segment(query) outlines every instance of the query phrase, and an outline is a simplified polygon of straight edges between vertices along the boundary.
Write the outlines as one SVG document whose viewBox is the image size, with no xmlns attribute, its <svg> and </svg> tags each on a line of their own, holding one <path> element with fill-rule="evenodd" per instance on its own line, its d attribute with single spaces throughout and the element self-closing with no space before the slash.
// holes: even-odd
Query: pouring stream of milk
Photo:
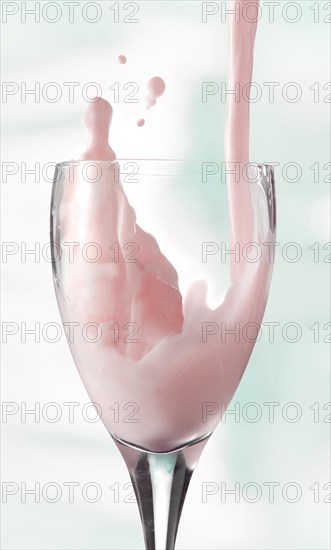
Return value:
<svg viewBox="0 0 331 550">
<path fill-rule="evenodd" d="M 249 140 L 250 106 L 247 97 L 243 98 L 243 88 L 249 86 L 252 80 L 254 45 L 257 26 L 257 16 L 255 21 L 244 17 L 244 13 L 248 14 L 245 6 L 256 9 L 256 17 L 258 14 L 259 0 L 248 1 L 242 0 L 238 2 L 231 1 L 233 9 L 235 5 L 241 7 L 238 23 L 233 16 L 229 24 L 229 50 L 228 89 L 233 90 L 238 89 L 241 100 L 237 101 L 237 94 L 230 94 L 228 102 L 228 115 L 225 133 L 225 160 L 229 169 L 227 175 L 231 230 L 231 249 L 238 243 L 240 250 L 248 242 L 253 240 L 252 216 L 250 210 L 249 184 L 247 173 L 245 177 L 245 168 L 249 162 Z M 231 262 L 231 273 L 233 281 L 240 276 L 240 262 Z"/>
</svg>

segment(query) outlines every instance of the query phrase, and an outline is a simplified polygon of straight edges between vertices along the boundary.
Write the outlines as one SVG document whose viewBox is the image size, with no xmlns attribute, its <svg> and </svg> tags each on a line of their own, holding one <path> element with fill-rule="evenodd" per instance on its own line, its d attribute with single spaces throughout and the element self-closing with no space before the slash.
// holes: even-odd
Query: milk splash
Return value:
<svg viewBox="0 0 331 550">
<path fill-rule="evenodd" d="M 64 256 L 62 262 L 62 290 L 56 289 L 63 321 L 84 323 L 95 322 L 101 329 L 101 338 L 95 343 L 87 342 L 81 337 L 70 343 L 72 353 L 91 400 L 100 405 L 104 424 L 113 435 L 136 446 L 158 452 L 168 451 L 205 435 L 214 429 L 221 414 L 210 414 L 203 420 L 203 407 L 209 402 L 224 409 L 231 400 L 243 374 L 254 345 L 254 340 L 231 338 L 222 343 L 219 338 L 202 339 L 201 328 L 207 320 L 211 326 L 222 324 L 232 329 L 237 323 L 242 327 L 250 323 L 260 325 L 264 312 L 272 270 L 266 251 L 256 264 L 232 264 L 232 282 L 222 303 L 212 311 L 206 301 L 208 287 L 206 281 L 196 281 L 183 299 L 179 290 L 177 271 L 162 253 L 154 237 L 141 229 L 137 223 L 135 213 L 128 201 L 119 178 L 119 167 L 113 150 L 107 141 L 113 108 L 103 99 L 97 97 L 87 110 L 85 121 L 89 134 L 87 150 L 81 155 L 82 162 L 74 169 L 74 184 L 64 185 L 59 214 L 62 242 L 76 242 L 81 249 L 86 242 L 97 242 L 103 251 L 100 260 L 92 263 L 81 260 L 73 264 Z M 252 194 L 257 193 L 256 203 L 262 211 L 264 220 L 268 219 L 268 203 L 264 188 L 243 180 L 238 184 L 230 176 L 228 184 L 232 242 L 246 243 L 252 240 L 254 224 Z M 256 24 L 242 19 L 238 23 L 233 20 L 230 26 L 230 84 L 251 82 Z M 226 161 L 248 163 L 249 119 L 249 105 L 247 101 L 236 103 L 231 98 L 226 133 Z M 138 412 L 137 422 L 126 422 L 124 417 L 114 419 L 111 403 L 134 403 Z M 98 183 L 90 183 L 81 176 L 86 161 L 99 161 L 102 173 Z M 260 242 L 275 242 L 275 233 L 273 224 L 263 223 L 255 237 Z M 125 324 L 140 327 L 136 339 L 114 338 L 113 326 L 120 332 Z M 161 82 L 153 80 L 149 90 L 148 106 L 152 105 L 165 89 Z M 123 252 L 128 243 L 139 248 L 139 263 L 126 263 Z M 119 243 L 120 261 L 114 262 L 111 243 Z"/>
</svg>

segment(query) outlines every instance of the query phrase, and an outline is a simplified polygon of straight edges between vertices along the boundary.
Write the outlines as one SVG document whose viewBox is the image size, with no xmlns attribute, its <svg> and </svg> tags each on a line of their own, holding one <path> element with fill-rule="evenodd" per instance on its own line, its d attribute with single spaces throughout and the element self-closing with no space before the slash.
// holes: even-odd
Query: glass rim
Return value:
<svg viewBox="0 0 331 550">
<path fill-rule="evenodd" d="M 222 161 L 206 161 L 202 159 L 156 159 L 121 158 L 112 160 L 73 160 L 57 163 L 54 172 L 54 182 L 58 181 L 58 178 L 68 172 L 72 180 L 76 171 L 91 183 L 98 181 L 108 171 L 112 171 L 126 178 L 126 183 L 138 183 L 139 176 L 146 178 L 156 178 L 160 179 L 169 178 L 200 178 L 203 184 L 207 182 L 213 183 L 221 178 L 222 184 L 230 183 L 231 173 L 235 175 L 236 184 L 244 181 L 255 184 L 265 178 L 274 181 L 274 168 L 271 164 L 251 162 L 245 163 L 238 163 Z M 92 172 L 97 174 L 96 178 L 89 176 Z"/>
<path fill-rule="evenodd" d="M 83 171 L 95 168 L 101 172 L 118 167 L 117 169 L 120 173 L 127 174 L 131 169 L 132 176 L 137 175 L 149 177 L 180 177 L 191 176 L 191 177 L 204 175 L 211 179 L 222 174 L 223 179 L 232 173 L 239 170 L 244 179 L 252 180 L 249 174 L 253 171 L 253 179 L 258 179 L 264 175 L 274 178 L 274 168 L 272 164 L 252 162 L 244 163 L 226 162 L 225 160 L 181 159 L 164 159 L 120 158 L 112 160 L 73 160 L 57 163 L 55 167 L 55 172 L 60 173 L 67 170 L 72 171 L 76 168 Z M 240 164 L 240 167 L 235 167 L 236 164 Z"/>
<path fill-rule="evenodd" d="M 135 158 L 129 157 L 127 158 L 117 158 L 113 160 L 96 160 L 98 159 L 84 160 L 80 159 L 76 160 L 63 161 L 56 163 L 56 167 L 76 166 L 90 164 L 106 165 L 113 164 L 120 162 L 167 163 L 180 163 L 200 165 L 203 164 L 218 164 L 222 165 L 229 164 L 234 164 L 238 163 L 248 167 L 250 166 L 259 168 L 264 167 L 274 170 L 274 165 L 264 162 L 248 161 L 246 164 L 239 161 L 227 161 L 218 159 L 210 160 L 196 159 L 198 160 L 182 159 L 159 159 Z"/>
</svg>

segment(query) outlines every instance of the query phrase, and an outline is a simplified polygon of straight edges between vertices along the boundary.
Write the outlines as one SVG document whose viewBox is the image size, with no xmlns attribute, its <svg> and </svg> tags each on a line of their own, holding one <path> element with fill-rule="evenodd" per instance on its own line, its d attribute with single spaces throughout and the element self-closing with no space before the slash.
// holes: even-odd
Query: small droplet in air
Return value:
<svg viewBox="0 0 331 550">
<path fill-rule="evenodd" d="M 148 81 L 147 86 L 146 108 L 147 110 L 154 106 L 156 103 L 156 99 L 162 96 L 164 92 L 166 87 L 165 83 L 162 78 L 158 77 L 154 77 Z"/>
<path fill-rule="evenodd" d="M 140 127 L 144 126 L 145 122 L 145 120 L 143 119 L 139 119 L 137 122 L 137 126 Z"/>
<path fill-rule="evenodd" d="M 119 55 L 118 57 L 118 61 L 120 64 L 124 64 L 128 61 L 127 60 L 126 56 L 122 55 Z"/>
</svg>

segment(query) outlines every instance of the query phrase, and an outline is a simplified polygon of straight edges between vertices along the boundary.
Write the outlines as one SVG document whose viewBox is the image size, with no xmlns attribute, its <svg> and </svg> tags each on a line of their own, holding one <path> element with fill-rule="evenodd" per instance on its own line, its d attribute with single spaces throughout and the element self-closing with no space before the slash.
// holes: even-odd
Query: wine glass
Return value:
<svg viewBox="0 0 331 550">
<path fill-rule="evenodd" d="M 54 284 L 59 308 L 73 357 L 87 392 L 126 462 L 137 498 L 147 549 L 173 549 L 185 496 L 192 474 L 205 445 L 231 400 L 242 377 L 256 340 L 266 304 L 272 274 L 276 224 L 274 177 L 272 166 L 252 164 L 242 167 L 239 183 L 232 180 L 226 187 L 223 164 L 174 160 L 71 161 L 58 164 L 55 171 L 51 207 L 51 234 Z"/>
</svg>

